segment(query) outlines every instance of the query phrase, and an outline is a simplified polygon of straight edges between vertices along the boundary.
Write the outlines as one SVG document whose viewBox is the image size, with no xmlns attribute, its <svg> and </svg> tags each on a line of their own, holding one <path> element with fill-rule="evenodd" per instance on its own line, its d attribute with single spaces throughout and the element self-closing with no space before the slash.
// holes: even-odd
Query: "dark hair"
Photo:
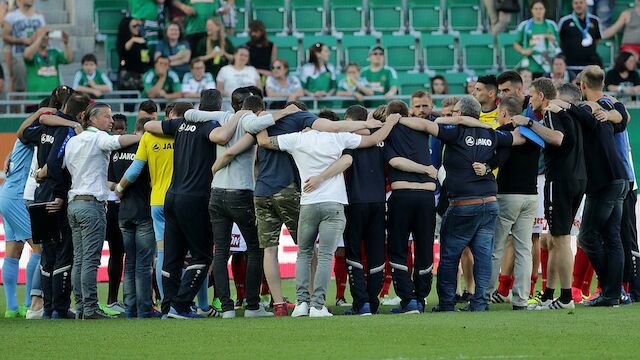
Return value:
<svg viewBox="0 0 640 360">
<path fill-rule="evenodd" d="M 387 116 L 391 114 L 397 113 L 406 118 L 409 114 L 409 110 L 407 105 L 404 101 L 398 100 L 392 100 L 394 101 L 389 102 L 386 109 L 386 113 L 385 115 Z"/>
<path fill-rule="evenodd" d="M 566 65 L 567 61 L 566 56 L 565 56 L 562 54 L 558 54 L 554 57 L 552 62 L 558 59 L 560 59 L 564 61 Z"/>
<path fill-rule="evenodd" d="M 251 95 L 247 97 L 246 98 L 243 103 L 242 110 L 250 110 L 255 113 L 259 112 L 265 109 L 263 99 L 260 97 L 255 95 Z"/>
<path fill-rule="evenodd" d="M 619 73 L 628 71 L 628 70 L 625 65 L 625 62 L 631 57 L 635 55 L 631 52 L 623 51 L 616 57 L 613 67 L 615 71 Z"/>
<path fill-rule="evenodd" d="M 286 60 L 281 58 L 276 58 L 272 63 L 272 67 L 274 63 L 278 62 L 282 64 L 282 66 L 288 70 L 289 70 L 289 64 Z"/>
<path fill-rule="evenodd" d="M 204 65 L 204 61 L 199 57 L 194 57 L 190 62 L 190 68 L 193 69 L 196 63 L 202 62 Z"/>
<path fill-rule="evenodd" d="M 250 53 L 250 48 L 245 45 L 241 45 L 236 48 L 233 54 L 235 55 L 236 54 L 241 50 L 245 50 Z M 235 62 L 235 57 L 233 60 L 234 64 Z"/>
<path fill-rule="evenodd" d="M 118 53 L 121 59 L 123 59 L 125 55 L 124 55 L 127 50 L 125 50 L 125 43 L 133 36 L 129 28 L 130 21 L 137 20 L 132 17 L 124 17 L 120 22 L 118 27 L 118 31 L 116 40 L 117 48 Z"/>
<path fill-rule="evenodd" d="M 545 8 L 546 9 L 547 5 L 546 7 L 545 1 L 541 0 L 534 0 L 532 1 L 531 1 L 529 6 L 529 10 L 532 10 L 533 6 L 537 4 L 537 3 L 541 3 Z"/>
<path fill-rule="evenodd" d="M 76 117 L 88 107 L 91 101 L 88 95 L 76 92 L 69 97 L 66 102 L 64 108 L 64 113 L 72 116 Z"/>
<path fill-rule="evenodd" d="M 182 41 L 184 38 L 184 32 L 182 26 L 178 23 L 174 21 L 173 21 L 166 25 L 165 32 L 165 38 L 167 41 L 168 44 L 168 36 L 166 35 L 169 27 L 173 25 L 175 25 L 178 27 L 180 35 L 179 36 L 178 41 Z"/>
<path fill-rule="evenodd" d="M 163 55 L 159 55 L 159 56 L 155 58 L 154 63 L 154 65 L 158 63 L 159 60 L 164 59 L 165 59 L 170 62 L 170 60 L 168 56 Z"/>
<path fill-rule="evenodd" d="M 156 103 L 152 100 L 146 100 L 142 102 L 141 102 L 139 106 L 139 111 L 143 111 L 149 114 L 156 113 L 157 113 L 158 109 L 158 107 Z"/>
<path fill-rule="evenodd" d="M 172 112 L 174 113 L 175 117 L 183 117 L 186 111 L 194 108 L 193 104 L 189 102 L 176 102 L 173 107 Z"/>
<path fill-rule="evenodd" d="M 171 112 L 175 106 L 175 103 L 170 103 L 166 105 L 165 110 L 165 118 L 169 118 Z"/>
<path fill-rule="evenodd" d="M 215 89 L 208 89 L 201 92 L 199 109 L 205 111 L 219 111 L 222 106 L 222 95 L 219 90 Z"/>
<path fill-rule="evenodd" d="M 324 108 L 318 113 L 318 117 L 327 119 L 333 121 L 340 121 L 340 119 L 338 115 L 336 113 L 329 109 Z"/>
<path fill-rule="evenodd" d="M 315 64 L 314 65 L 317 70 L 320 70 L 319 65 L 319 54 L 322 50 L 322 48 L 326 45 L 322 43 L 314 43 L 309 49 L 309 63 Z M 325 70 L 329 71 L 327 64 L 324 64 Z"/>
<path fill-rule="evenodd" d="M 374 120 L 375 119 L 381 121 L 385 121 L 386 117 L 386 113 L 387 105 L 386 105 L 382 104 L 384 105 L 380 105 L 374 110 L 373 110 L 372 114 L 371 114 Z"/>
<path fill-rule="evenodd" d="M 125 123 L 125 128 L 128 121 L 127 117 L 123 114 L 114 114 L 113 113 L 112 118 L 114 121 L 121 121 Z"/>
<path fill-rule="evenodd" d="M 67 100 L 75 91 L 70 87 L 65 85 L 61 85 L 54 89 L 50 97 L 49 107 L 55 108 L 59 110 L 63 108 Z"/>
<path fill-rule="evenodd" d="M 346 109 L 344 116 L 345 120 L 348 119 L 355 121 L 366 121 L 368 113 L 367 109 L 361 105 L 353 105 Z"/>
<path fill-rule="evenodd" d="M 308 109 L 307 105 L 303 102 L 295 100 L 293 101 L 289 101 L 285 104 L 285 108 L 286 107 L 290 105 L 294 105 L 303 111 L 308 111 Z"/>
<path fill-rule="evenodd" d="M 246 98 L 250 96 L 257 96 L 263 98 L 262 91 L 258 88 L 254 86 L 249 86 L 243 87 L 234 90 L 231 96 L 231 105 L 235 112 L 241 109 Z"/>
<path fill-rule="evenodd" d="M 510 70 L 502 73 L 496 78 L 496 82 L 498 86 L 507 82 L 511 82 L 513 84 L 523 84 L 523 82 L 522 78 L 518 72 L 516 71 Z"/>
<path fill-rule="evenodd" d="M 497 79 L 495 75 L 489 74 L 490 75 L 485 75 L 478 77 L 477 82 L 483 84 L 484 86 L 489 88 L 489 90 L 493 90 L 497 92 L 497 85 L 498 87 Z"/>
<path fill-rule="evenodd" d="M 90 124 L 90 120 L 91 118 L 96 116 L 98 113 L 104 109 L 110 109 L 110 107 L 107 103 L 97 102 L 92 104 L 87 107 L 84 113 L 84 115 L 81 121 L 82 126 L 86 129 Z"/>
<path fill-rule="evenodd" d="M 51 96 L 46 96 L 46 97 L 42 99 L 38 105 L 38 109 L 46 107 L 50 107 L 49 106 L 51 100 Z"/>
<path fill-rule="evenodd" d="M 507 110 L 508 114 L 514 116 L 512 115 L 517 115 L 521 113 L 523 104 L 522 100 L 515 96 L 510 95 L 501 99 L 499 106 L 499 108 Z"/>
<path fill-rule="evenodd" d="M 436 75 L 430 79 L 431 91 L 433 94 L 433 85 L 436 79 L 437 80 L 442 80 L 444 84 L 444 93 L 442 94 L 448 94 L 449 90 L 448 87 L 448 83 L 445 77 L 441 75 Z M 412 97 L 414 97 L 413 94 Z"/>
<path fill-rule="evenodd" d="M 262 36 L 255 41 L 255 43 L 250 37 L 249 43 L 252 45 L 259 45 L 265 47 L 268 45 L 267 33 L 266 28 L 263 22 L 259 20 L 253 20 L 249 25 L 249 31 L 252 32 L 262 32 Z"/>
<path fill-rule="evenodd" d="M 547 100 L 551 100 L 555 99 L 557 95 L 557 91 L 551 79 L 547 78 L 539 78 L 532 81 L 532 86 L 536 91 L 540 92 L 544 95 Z M 581 80 L 584 81 L 584 78 Z"/>
<path fill-rule="evenodd" d="M 97 59 L 95 55 L 90 53 L 83 56 L 81 60 L 81 64 L 83 64 L 86 62 L 92 62 L 96 64 L 96 65 L 98 64 Z"/>
<path fill-rule="evenodd" d="M 155 119 L 151 117 L 142 117 L 138 119 L 137 118 L 135 125 L 134 131 L 137 132 L 144 131 L 144 126 L 147 122 L 152 121 Z"/>
</svg>

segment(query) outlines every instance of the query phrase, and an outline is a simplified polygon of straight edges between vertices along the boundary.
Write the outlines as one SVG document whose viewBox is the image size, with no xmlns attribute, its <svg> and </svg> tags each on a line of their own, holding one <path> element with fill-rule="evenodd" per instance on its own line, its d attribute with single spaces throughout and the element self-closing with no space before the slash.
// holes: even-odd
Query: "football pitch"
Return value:
<svg viewBox="0 0 640 360">
<path fill-rule="evenodd" d="M 491 310 L 485 313 L 428 313 L 416 315 L 393 315 L 383 314 L 365 317 L 341 316 L 320 319 L 288 318 L 243 319 L 240 311 L 237 318 L 228 320 L 213 318 L 198 320 L 132 320 L 120 319 L 101 321 L 50 320 L 34 321 L 0 318 L 0 359 L 133 359 L 340 359 L 627 359 L 640 358 L 640 305 L 634 304 L 613 309 L 577 307 L 574 311 L 511 311 L 511 304 L 491 305 Z M 294 281 L 286 280 L 283 285 L 286 297 L 294 299 Z M 428 299 L 429 309 L 438 302 L 434 289 Z M 107 286 L 101 283 L 99 291 L 101 301 L 106 300 Z M 332 307 L 334 314 L 341 314 L 346 308 Z M 4 310 L 4 296 L 0 296 L 0 309 Z M 17 292 L 21 299 L 25 291 L 21 286 Z M 334 282 L 328 299 L 334 299 Z M 382 312 L 387 314 L 391 307 L 383 307 Z"/>
</svg>

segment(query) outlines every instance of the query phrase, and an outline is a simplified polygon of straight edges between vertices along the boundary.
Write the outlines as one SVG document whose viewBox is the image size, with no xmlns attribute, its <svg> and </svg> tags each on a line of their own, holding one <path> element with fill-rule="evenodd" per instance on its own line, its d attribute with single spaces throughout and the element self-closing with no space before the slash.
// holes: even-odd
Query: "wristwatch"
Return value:
<svg viewBox="0 0 640 360">
<path fill-rule="evenodd" d="M 528 123 L 525 125 L 527 128 L 531 128 L 533 126 L 534 122 L 532 119 L 529 119 Z"/>
</svg>

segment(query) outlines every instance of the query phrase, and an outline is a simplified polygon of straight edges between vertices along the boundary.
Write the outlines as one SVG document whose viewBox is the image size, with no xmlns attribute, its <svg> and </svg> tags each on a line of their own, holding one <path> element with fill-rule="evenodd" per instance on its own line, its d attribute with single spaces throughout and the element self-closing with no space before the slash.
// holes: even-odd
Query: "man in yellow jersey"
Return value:
<svg viewBox="0 0 640 360">
<path fill-rule="evenodd" d="M 479 120 L 490 125 L 495 129 L 500 125 L 497 119 L 498 115 L 497 105 L 498 89 L 497 81 L 495 75 L 485 75 L 479 77 L 474 87 L 472 94 L 477 101 L 481 104 L 481 111 Z"/>
</svg>

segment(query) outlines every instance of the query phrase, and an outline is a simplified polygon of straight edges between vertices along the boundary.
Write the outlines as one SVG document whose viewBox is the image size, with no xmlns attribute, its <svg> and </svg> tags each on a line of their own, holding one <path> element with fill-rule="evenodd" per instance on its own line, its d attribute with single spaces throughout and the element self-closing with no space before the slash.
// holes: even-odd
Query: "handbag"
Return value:
<svg viewBox="0 0 640 360">
<path fill-rule="evenodd" d="M 497 11 L 501 12 L 512 13 L 516 13 L 520 11 L 520 7 L 519 2 L 518 0 L 495 0 L 495 7 Z"/>
</svg>

